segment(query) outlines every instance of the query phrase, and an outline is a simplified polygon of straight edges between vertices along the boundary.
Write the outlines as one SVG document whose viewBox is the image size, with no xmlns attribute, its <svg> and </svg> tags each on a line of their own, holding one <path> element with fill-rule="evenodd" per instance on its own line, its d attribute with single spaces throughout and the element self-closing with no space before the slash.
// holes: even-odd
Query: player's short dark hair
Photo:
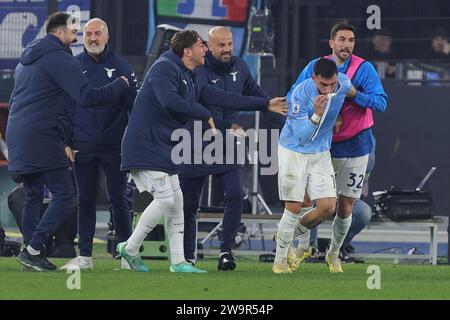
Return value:
<svg viewBox="0 0 450 320">
<path fill-rule="evenodd" d="M 329 79 L 338 74 L 338 72 L 337 67 L 334 61 L 325 58 L 321 58 L 316 61 L 316 62 L 313 69 L 315 75 L 318 76 L 320 75 L 322 78 Z"/>
<path fill-rule="evenodd" d="M 46 32 L 48 33 L 55 32 L 58 28 L 64 26 L 65 28 L 70 21 L 71 17 L 68 13 L 64 12 L 56 12 L 51 15 L 48 18 L 46 22 Z"/>
<path fill-rule="evenodd" d="M 353 25 L 344 23 L 340 23 L 333 26 L 330 32 L 330 39 L 334 39 L 338 31 L 339 31 L 345 30 L 352 31 L 354 35 L 356 34 L 355 29 L 355 28 Z"/>
<path fill-rule="evenodd" d="M 176 32 L 172 37 L 170 43 L 170 47 L 174 53 L 178 55 L 181 59 L 182 58 L 184 51 L 185 48 L 189 48 L 193 46 L 197 41 L 200 37 L 196 31 L 192 30 L 183 30 Z"/>
</svg>

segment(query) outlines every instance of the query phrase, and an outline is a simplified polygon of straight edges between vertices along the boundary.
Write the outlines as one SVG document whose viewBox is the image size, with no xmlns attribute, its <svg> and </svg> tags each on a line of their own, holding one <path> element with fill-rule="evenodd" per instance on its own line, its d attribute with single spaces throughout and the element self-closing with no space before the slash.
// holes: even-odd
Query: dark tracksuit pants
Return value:
<svg viewBox="0 0 450 320">
<path fill-rule="evenodd" d="M 70 213 L 62 222 L 55 232 L 54 247 L 60 247 L 58 246 L 68 245 L 72 246 L 77 234 L 77 213 L 78 209 L 74 200 Z M 8 207 L 14 216 L 18 227 L 21 233 L 24 233 L 22 226 L 22 215 L 25 199 L 25 187 L 19 185 L 13 189 L 13 190 L 8 196 Z M 43 203 L 41 207 L 41 216 L 44 214 L 48 207 L 48 203 Z M 47 244 L 47 250 L 52 250 L 52 238 Z M 31 237 L 27 236 L 24 242 L 27 246 L 31 238 Z M 71 175 L 74 184 L 74 179 Z"/>
<path fill-rule="evenodd" d="M 214 175 L 220 180 L 224 194 L 224 202 L 223 235 L 223 241 L 220 247 L 220 252 L 231 251 L 235 246 L 235 239 L 240 225 L 243 206 L 243 197 L 241 169 L 237 168 L 226 172 Z M 197 177 L 180 177 L 180 185 L 183 193 L 184 205 L 184 246 L 185 258 L 191 260 L 195 259 L 197 226 L 196 223 L 196 216 L 199 206 L 199 201 L 203 183 L 207 176 L 201 176 Z"/>
<path fill-rule="evenodd" d="M 126 193 L 127 173 L 120 171 L 121 158 L 119 149 L 110 150 L 106 151 L 102 150 L 91 150 L 81 149 L 76 153 L 75 162 L 75 173 L 77 182 L 79 198 L 78 232 L 79 236 L 79 248 L 81 256 L 92 256 L 93 244 L 93 239 L 95 234 L 96 214 L 97 181 L 100 165 L 105 173 L 108 192 L 112 208 L 114 225 L 117 237 L 119 242 L 126 241 L 131 234 L 131 222 L 130 209 L 127 200 Z"/>
<path fill-rule="evenodd" d="M 71 214 L 76 198 L 75 188 L 69 168 L 63 168 L 22 175 L 25 193 L 25 200 L 22 215 L 22 228 L 24 243 L 37 250 L 41 250 L 42 246 L 53 236 L 64 219 Z M 44 195 L 44 184 L 53 195 L 52 199 L 41 218 L 41 211 Z"/>
</svg>

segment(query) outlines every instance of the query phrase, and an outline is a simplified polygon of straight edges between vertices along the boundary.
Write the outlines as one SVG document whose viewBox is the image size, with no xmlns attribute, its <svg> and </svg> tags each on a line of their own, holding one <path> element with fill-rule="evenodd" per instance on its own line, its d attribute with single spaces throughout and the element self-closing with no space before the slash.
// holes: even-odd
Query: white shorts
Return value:
<svg viewBox="0 0 450 320">
<path fill-rule="evenodd" d="M 289 150 L 279 145 L 278 148 L 279 170 L 278 174 L 279 194 L 281 200 L 287 201 L 304 202 L 305 189 L 312 200 L 323 198 L 336 198 L 336 191 L 335 178 L 330 154 L 328 151 L 314 154 L 303 154 Z"/>
<path fill-rule="evenodd" d="M 140 193 L 146 191 L 152 194 L 154 198 L 165 198 L 173 196 L 174 192 L 180 189 L 179 180 L 178 175 L 173 175 L 169 176 L 169 174 L 160 171 L 140 170 L 131 170 L 131 175 Z"/>
<path fill-rule="evenodd" d="M 365 156 L 353 158 L 332 158 L 332 161 L 336 177 L 337 190 L 338 194 L 356 199 L 360 198 L 367 167 L 369 155 L 365 155 Z"/>
</svg>

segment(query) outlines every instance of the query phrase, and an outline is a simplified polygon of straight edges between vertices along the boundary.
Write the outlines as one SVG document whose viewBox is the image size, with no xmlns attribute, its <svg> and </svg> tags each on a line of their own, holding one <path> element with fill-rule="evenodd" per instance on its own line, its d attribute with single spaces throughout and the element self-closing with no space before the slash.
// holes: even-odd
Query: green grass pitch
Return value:
<svg viewBox="0 0 450 320">
<path fill-rule="evenodd" d="M 0 299 L 163 299 L 176 300 L 231 299 L 235 300 L 284 299 L 417 299 L 450 299 L 450 267 L 446 265 L 437 266 L 423 265 L 395 265 L 391 263 L 379 263 L 381 274 L 381 289 L 368 290 L 367 285 L 369 263 L 362 264 L 344 265 L 344 274 L 330 274 L 325 264 L 302 264 L 300 270 L 292 274 L 277 275 L 271 272 L 271 263 L 262 263 L 244 258 L 239 259 L 237 269 L 232 272 L 218 272 L 216 259 L 202 260 L 197 265 L 207 270 L 209 274 L 170 274 L 168 261 L 146 260 L 151 271 L 145 274 L 124 270 L 118 270 L 119 262 L 107 257 L 105 253 L 94 256 L 94 270 L 82 271 L 80 281 L 81 289 L 68 290 L 67 281 L 70 275 L 63 271 L 49 272 L 22 272 L 15 258 L 0 258 Z M 68 259 L 51 259 L 59 266 L 63 265 Z"/>
</svg>

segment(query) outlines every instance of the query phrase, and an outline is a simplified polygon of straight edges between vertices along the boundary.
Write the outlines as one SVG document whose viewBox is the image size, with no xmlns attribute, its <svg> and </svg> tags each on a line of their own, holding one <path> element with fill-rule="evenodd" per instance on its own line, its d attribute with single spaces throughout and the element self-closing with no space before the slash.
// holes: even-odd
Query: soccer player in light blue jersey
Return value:
<svg viewBox="0 0 450 320">
<path fill-rule="evenodd" d="M 344 73 L 348 76 L 356 90 L 354 98 L 345 100 L 335 125 L 330 152 L 336 178 L 336 186 L 338 195 L 336 215 L 332 228 L 338 230 L 333 234 L 345 234 L 356 225 L 352 223 L 353 209 L 353 204 L 355 200 L 360 198 L 362 187 L 370 153 L 374 151 L 375 139 L 372 130 L 374 124 L 373 113 L 386 111 L 388 98 L 384 90 L 380 79 L 375 69 L 371 63 L 353 53 L 355 45 L 355 28 L 348 24 L 337 24 L 331 29 L 329 43 L 332 53 L 326 58 L 335 62 L 337 66 L 338 72 Z M 297 228 L 294 234 L 294 240 L 298 238 L 298 249 L 291 245 L 288 251 L 288 263 L 291 267 L 295 268 L 311 254 L 311 249 L 309 245 L 309 232 L 303 233 Z M 312 76 L 315 63 L 319 59 L 313 59 L 303 70 L 288 94 L 288 98 L 299 83 Z M 345 239 L 340 237 L 331 239 L 329 253 L 338 254 Z M 312 203 L 306 194 L 301 215 L 306 213 L 312 209 Z M 333 272 L 341 270 L 340 264 L 337 259 L 334 265 L 329 265 L 330 271 Z"/>
<path fill-rule="evenodd" d="M 293 239 L 294 231 L 300 218 L 299 227 L 306 231 L 319 224 L 335 212 L 336 202 L 336 194 L 335 177 L 330 155 L 333 127 L 346 97 L 352 98 L 357 93 L 346 74 L 338 73 L 336 65 L 333 61 L 326 59 L 319 59 L 315 64 L 313 77 L 302 82 L 295 88 L 290 96 L 288 118 L 280 136 L 278 152 L 279 162 L 279 196 L 285 203 L 285 209 L 278 228 L 276 253 L 272 271 L 276 273 L 289 273 L 293 271 L 287 263 L 287 249 Z M 306 190 L 311 199 L 316 201 L 316 208 L 299 218 Z M 327 255 L 327 262 L 331 259 L 338 259 L 337 255 L 333 256 Z"/>
</svg>

